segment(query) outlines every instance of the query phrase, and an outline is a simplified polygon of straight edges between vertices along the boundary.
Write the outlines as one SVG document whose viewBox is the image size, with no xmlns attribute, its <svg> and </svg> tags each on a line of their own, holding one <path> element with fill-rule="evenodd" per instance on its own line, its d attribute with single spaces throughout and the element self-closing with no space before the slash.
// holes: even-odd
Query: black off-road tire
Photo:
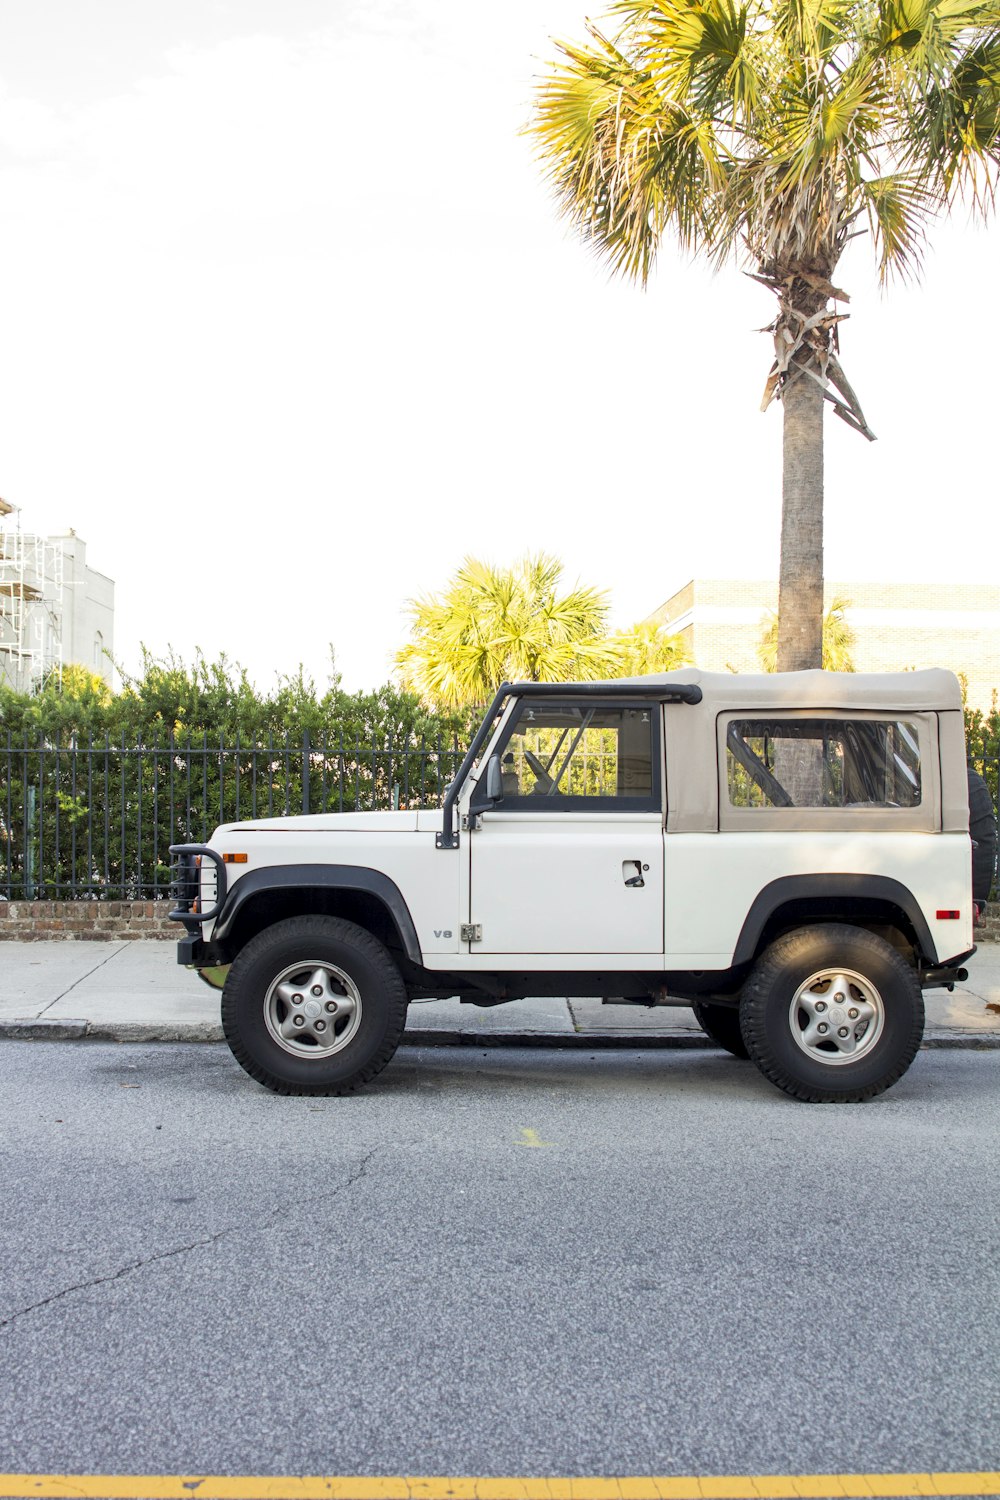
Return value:
<svg viewBox="0 0 1000 1500">
<path fill-rule="evenodd" d="M 223 1031 L 234 1057 L 252 1078 L 281 1095 L 346 1095 L 370 1081 L 385 1067 L 395 1052 L 406 1022 L 407 996 L 399 970 L 384 945 L 364 929 L 340 918 L 317 915 L 296 917 L 276 923 L 253 938 L 233 962 L 225 983 L 221 1002 Z M 280 1042 L 276 1037 L 293 1012 L 309 1005 L 321 1019 L 323 1038 L 312 1031 L 313 1055 L 304 1047 L 314 1020 L 303 1019 L 302 1030 Z M 279 997 L 293 989 L 298 997 L 294 1007 Z M 313 1005 L 308 985 L 311 978 L 318 980 L 314 991 L 321 998 Z M 347 1020 L 322 1013 L 330 1007 L 347 1015 Z M 334 1033 L 338 1024 L 343 1029 L 340 1039 Z"/>
<path fill-rule="evenodd" d="M 692 1009 L 699 1026 L 710 1039 L 737 1058 L 746 1060 L 750 1055 L 742 1036 L 739 1010 L 737 1006 L 727 1006 L 711 1002 L 693 1001 Z"/>
<path fill-rule="evenodd" d="M 864 1102 L 887 1090 L 907 1071 L 921 1043 L 924 1019 L 923 996 L 914 970 L 894 947 L 863 928 L 831 923 L 799 929 L 777 939 L 761 956 L 745 985 L 740 1006 L 741 1030 L 749 1055 L 767 1079 L 780 1090 L 803 1102 Z M 857 1043 L 858 1057 L 843 1055 L 832 1040 L 821 1038 L 808 1047 L 807 1006 L 818 1010 L 817 1000 L 824 1000 L 823 1015 L 838 1009 L 837 1020 L 827 1023 L 827 1031 L 854 1024 L 848 1018 L 852 1009 L 863 1017 L 866 1009 L 873 1009 L 876 1018 Z M 849 983 L 846 1003 L 839 1002 L 840 987 L 825 990 L 826 976 L 853 975 L 859 984 Z M 816 988 L 806 986 L 815 978 Z"/>
<path fill-rule="evenodd" d="M 973 899 L 979 906 L 988 902 L 996 873 L 998 834 L 996 813 L 990 791 L 983 777 L 970 766 L 968 770 L 968 786 L 970 817 L 970 836 L 973 841 L 972 866 Z"/>
</svg>

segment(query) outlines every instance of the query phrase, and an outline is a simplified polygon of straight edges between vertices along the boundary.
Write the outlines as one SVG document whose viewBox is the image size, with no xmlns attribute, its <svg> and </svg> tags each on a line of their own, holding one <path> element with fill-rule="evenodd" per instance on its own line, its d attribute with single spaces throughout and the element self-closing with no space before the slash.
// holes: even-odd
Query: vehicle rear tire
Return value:
<svg viewBox="0 0 1000 1500">
<path fill-rule="evenodd" d="M 276 1093 L 287 1095 L 342 1095 L 353 1091 L 377 1076 L 394 1054 L 406 1022 L 407 996 L 399 971 L 383 943 L 355 924 L 329 916 L 300 916 L 276 923 L 253 938 L 232 963 L 222 994 L 223 1031 L 234 1057 L 251 1077 Z"/>
<path fill-rule="evenodd" d="M 924 1011 L 922 993 L 914 970 L 888 942 L 864 929 L 831 923 L 796 930 L 776 940 L 762 955 L 744 987 L 740 1010 L 742 1035 L 750 1056 L 767 1079 L 780 1090 L 804 1102 L 860 1102 L 873 1098 L 898 1081 L 915 1057 L 923 1034 Z"/>
<path fill-rule="evenodd" d="M 718 1045 L 739 1059 L 747 1059 L 749 1055 L 741 1030 L 739 1009 L 735 1006 L 728 1006 L 710 1002 L 694 1001 L 691 1006 L 696 1019 L 705 1034 Z"/>
</svg>

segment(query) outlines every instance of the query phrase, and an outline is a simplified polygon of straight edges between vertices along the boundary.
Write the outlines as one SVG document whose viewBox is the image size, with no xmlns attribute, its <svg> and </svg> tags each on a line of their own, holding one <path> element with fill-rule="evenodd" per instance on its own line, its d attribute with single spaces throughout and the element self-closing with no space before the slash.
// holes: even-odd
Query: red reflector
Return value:
<svg viewBox="0 0 1000 1500">
<path fill-rule="evenodd" d="M 956 920 L 960 919 L 960 910 L 938 910 L 936 913 L 936 920 Z"/>
</svg>

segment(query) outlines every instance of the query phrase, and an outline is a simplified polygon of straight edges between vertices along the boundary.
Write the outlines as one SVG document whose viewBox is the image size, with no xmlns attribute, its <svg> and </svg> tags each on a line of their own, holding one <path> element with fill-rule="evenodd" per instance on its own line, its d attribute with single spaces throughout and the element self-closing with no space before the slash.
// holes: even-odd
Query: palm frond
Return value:
<svg viewBox="0 0 1000 1500">
<path fill-rule="evenodd" d="M 905 173 L 897 173 L 859 183 L 859 193 L 868 216 L 872 237 L 877 250 L 880 279 L 883 283 L 892 272 L 905 279 L 919 274 L 927 235 L 927 224 L 938 204 L 937 195 L 921 180 Z"/>
<path fill-rule="evenodd" d="M 672 99 L 688 98 L 695 114 L 709 119 L 722 107 L 737 114 L 753 110 L 758 106 L 761 84 L 758 53 L 747 4 L 737 5 L 734 0 L 664 0 L 646 10 L 642 62 L 665 96 Z"/>
<path fill-rule="evenodd" d="M 825 63 L 842 43 L 849 33 L 855 10 L 852 0 L 777 0 L 771 18 L 776 38 L 782 43 L 785 56 L 788 60 L 808 65 L 810 59 L 817 63 Z"/>
<path fill-rule="evenodd" d="M 953 63 L 947 77 L 933 80 L 927 87 L 915 90 L 907 118 L 908 132 L 902 157 L 911 168 L 919 164 L 944 199 L 959 195 L 968 197 L 984 215 L 992 210 L 1000 158 L 1000 27 L 995 27 L 986 35 L 975 36 L 966 45 L 953 48 Z"/>
<path fill-rule="evenodd" d="M 638 68 L 607 38 L 591 27 L 594 45 L 590 49 L 559 44 L 564 58 L 540 84 L 531 133 L 538 141 L 545 166 L 565 212 L 615 269 L 645 283 L 652 269 L 658 244 L 669 223 L 684 246 L 692 249 L 712 240 L 717 197 L 726 180 L 724 156 L 711 121 L 692 108 L 678 104 L 666 94 L 666 79 L 656 78 L 654 56 L 649 67 Z M 738 89 L 752 93 L 751 85 L 741 76 Z"/>
</svg>

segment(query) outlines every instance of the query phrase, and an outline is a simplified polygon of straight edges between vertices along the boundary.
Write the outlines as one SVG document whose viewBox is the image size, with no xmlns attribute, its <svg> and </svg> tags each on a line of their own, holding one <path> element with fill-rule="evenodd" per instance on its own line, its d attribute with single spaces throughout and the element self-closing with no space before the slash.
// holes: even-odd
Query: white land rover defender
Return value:
<svg viewBox="0 0 1000 1500">
<path fill-rule="evenodd" d="M 687 671 L 586 685 L 508 684 L 500 687 L 440 809 L 267 818 L 220 826 L 207 845 L 175 845 L 174 917 L 185 926 L 178 961 L 200 969 L 229 966 L 222 994 L 223 1028 L 236 1059 L 253 1078 L 280 1094 L 341 1094 L 371 1080 L 393 1056 L 412 997 L 449 997 L 487 1007 L 527 995 L 596 996 L 621 1004 L 691 1005 L 706 1034 L 735 1054 L 750 1057 L 775 1086 L 804 1101 L 861 1101 L 884 1091 L 904 1073 L 921 1044 L 924 989 L 965 979 L 962 963 L 975 951 L 966 757 L 960 687 L 952 673 L 726 675 Z"/>
</svg>

